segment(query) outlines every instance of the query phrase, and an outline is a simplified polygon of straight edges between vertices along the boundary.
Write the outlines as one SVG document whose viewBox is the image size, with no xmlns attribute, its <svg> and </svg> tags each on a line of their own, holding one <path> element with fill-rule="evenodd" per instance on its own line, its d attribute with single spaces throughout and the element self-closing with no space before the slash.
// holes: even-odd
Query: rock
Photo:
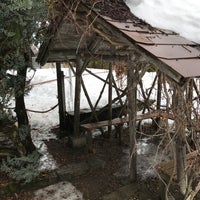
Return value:
<svg viewBox="0 0 200 200">
<path fill-rule="evenodd" d="M 71 183 L 64 181 L 66 182 L 60 182 L 38 190 L 34 192 L 35 197 L 33 198 L 36 200 L 40 199 L 51 200 L 59 199 L 60 200 L 70 199 L 77 200 L 82 200 L 83 198 L 81 192 L 76 189 Z"/>
</svg>

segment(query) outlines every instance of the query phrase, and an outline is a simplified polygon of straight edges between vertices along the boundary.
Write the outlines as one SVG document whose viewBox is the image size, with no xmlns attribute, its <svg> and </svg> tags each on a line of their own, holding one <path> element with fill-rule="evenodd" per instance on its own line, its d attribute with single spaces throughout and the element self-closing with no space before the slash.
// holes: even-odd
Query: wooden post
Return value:
<svg viewBox="0 0 200 200">
<path fill-rule="evenodd" d="M 159 110 L 161 109 L 161 97 L 162 83 L 162 79 L 161 81 L 162 75 L 160 71 L 158 71 L 157 75 L 158 79 L 157 86 L 157 102 L 156 109 Z M 160 122 L 160 118 L 156 118 L 156 126 L 157 128 Z M 154 124 L 155 126 L 155 123 Z"/>
<path fill-rule="evenodd" d="M 157 86 L 158 84 L 157 88 L 158 86 L 157 91 L 157 106 L 156 104 L 157 110 L 160 110 L 161 108 L 161 97 L 162 83 L 161 76 L 161 72 L 159 71 L 157 75 L 158 79 L 158 81 Z"/>
<path fill-rule="evenodd" d="M 81 70 L 82 64 L 81 59 L 78 55 L 76 61 L 76 72 L 75 77 L 76 75 L 75 80 L 76 78 L 75 85 L 75 93 L 74 110 L 74 136 L 77 137 L 80 135 L 80 102 L 81 86 L 81 75 L 82 75 L 81 71 L 83 70 Z"/>
<path fill-rule="evenodd" d="M 186 164 L 186 144 L 185 125 L 186 122 L 185 117 L 184 98 L 184 89 L 181 87 L 177 85 L 175 87 L 174 85 L 173 102 L 173 112 L 175 120 L 176 132 L 176 139 L 175 143 L 176 147 L 176 160 L 177 180 L 182 194 L 185 194 L 187 187 L 187 183 Z"/>
<path fill-rule="evenodd" d="M 110 62 L 109 67 L 109 86 L 108 99 L 108 103 L 109 107 L 108 110 L 109 114 L 108 112 L 109 118 L 109 120 L 112 120 L 112 81 L 113 83 L 112 78 L 112 66 Z M 112 126 L 108 126 L 108 136 L 110 136 L 111 132 L 111 130 Z"/>
<path fill-rule="evenodd" d="M 64 75 L 62 70 L 61 72 L 61 65 L 60 63 L 56 63 L 57 77 L 57 83 L 58 97 L 59 113 L 59 115 L 60 127 L 62 131 L 65 130 L 66 124 L 66 108 L 65 97 L 64 80 Z"/>
<path fill-rule="evenodd" d="M 128 67 L 127 79 L 128 91 L 128 108 L 129 124 L 129 128 L 130 146 L 130 177 L 131 181 L 136 181 L 137 177 L 137 156 L 136 137 L 136 119 L 137 107 L 136 103 L 137 97 L 137 85 L 136 78 L 134 75 L 134 71 L 136 70 L 135 66 L 131 65 L 129 66 Z"/>
<path fill-rule="evenodd" d="M 187 111 L 187 119 L 189 128 L 193 127 L 192 126 L 192 120 L 191 122 L 192 114 L 192 107 L 193 91 L 193 79 L 192 79 L 188 82 L 187 93 L 187 99 L 186 101 L 187 105 L 187 109 L 186 107 Z"/>
</svg>

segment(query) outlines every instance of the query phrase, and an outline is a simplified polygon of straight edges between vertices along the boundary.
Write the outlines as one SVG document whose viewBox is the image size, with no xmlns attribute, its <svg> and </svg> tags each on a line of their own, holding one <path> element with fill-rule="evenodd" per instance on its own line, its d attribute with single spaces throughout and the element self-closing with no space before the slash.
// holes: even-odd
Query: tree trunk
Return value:
<svg viewBox="0 0 200 200">
<path fill-rule="evenodd" d="M 29 122 L 28 117 L 26 111 L 24 97 L 25 88 L 26 80 L 27 68 L 26 66 L 24 67 L 19 67 L 17 71 L 17 85 L 15 91 L 15 110 L 17 117 L 18 125 L 18 129 L 19 139 L 24 148 L 21 149 L 23 149 L 21 153 L 22 155 L 22 152 L 26 155 L 33 152 L 36 149 L 33 143 L 31 138 Z M 25 59 L 26 61 L 27 57 L 25 54 Z"/>
</svg>

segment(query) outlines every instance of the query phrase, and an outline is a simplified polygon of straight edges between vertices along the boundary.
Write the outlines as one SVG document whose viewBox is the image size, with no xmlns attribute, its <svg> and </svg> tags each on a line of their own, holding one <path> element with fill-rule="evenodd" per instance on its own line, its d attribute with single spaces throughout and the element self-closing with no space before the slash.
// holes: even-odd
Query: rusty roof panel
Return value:
<svg viewBox="0 0 200 200">
<path fill-rule="evenodd" d="M 182 45 L 149 45 L 139 44 L 139 46 L 140 46 L 153 54 L 157 57 L 159 58 L 170 59 L 176 59 L 183 58 L 181 59 L 190 58 L 199 57 L 200 55 L 200 51 L 197 50 L 197 49 L 190 46 Z"/>
<path fill-rule="evenodd" d="M 123 22 L 114 21 L 110 19 L 107 19 L 109 23 L 116 27 L 134 41 L 140 46 L 147 51 L 155 56 L 160 60 L 169 66 L 169 67 L 185 78 L 189 77 L 193 77 L 200 76 L 200 51 L 194 47 L 198 44 L 190 41 L 183 37 L 172 31 L 161 29 L 151 29 L 147 26 L 136 22 L 130 23 L 132 22 L 121 23 Z"/>
<path fill-rule="evenodd" d="M 146 33 L 146 37 L 153 41 L 154 44 L 163 44 L 167 45 L 171 44 L 176 45 L 195 45 L 195 43 L 186 39 L 187 38 L 182 37 L 179 35 L 171 35 L 161 34 L 157 34 L 147 35 Z"/>
<path fill-rule="evenodd" d="M 187 78 L 191 77 L 195 77 L 200 76 L 200 59 L 196 58 L 197 59 L 179 59 L 175 60 L 159 59 L 163 62 L 169 66 L 174 70 L 176 71 L 184 77 Z"/>
<path fill-rule="evenodd" d="M 132 20 L 128 20 L 125 22 L 121 22 L 117 20 L 115 20 L 109 17 L 101 15 L 101 17 L 105 19 L 108 22 L 122 30 L 124 30 L 136 32 L 143 32 L 154 33 L 158 33 L 170 35 L 178 35 L 174 31 L 166 29 L 159 28 L 153 27 L 152 27 L 148 24 L 146 24 L 142 21 L 139 19 L 134 21 Z"/>
<path fill-rule="evenodd" d="M 159 34 L 146 34 L 134 32 L 131 32 L 123 30 L 121 31 L 126 34 L 126 35 L 130 37 L 137 42 L 143 44 L 149 44 L 166 45 L 196 45 L 195 43 L 190 41 L 185 38 L 184 38 L 179 35 L 175 35 Z"/>
<path fill-rule="evenodd" d="M 145 37 L 145 34 L 143 34 L 135 32 L 126 31 L 122 30 L 123 34 L 124 33 L 131 38 L 137 42 L 143 44 L 154 44 L 149 38 Z"/>
<path fill-rule="evenodd" d="M 166 29 L 157 28 L 157 31 L 158 29 L 161 33 L 169 35 L 172 34 L 172 35 L 176 35 L 178 34 L 173 31 Z"/>
<path fill-rule="evenodd" d="M 161 31 L 157 30 L 151 30 L 146 26 L 139 24 L 141 23 L 137 23 L 131 22 L 133 23 L 128 22 L 126 23 L 122 23 L 115 21 L 110 21 L 108 22 L 115 26 L 121 30 L 129 31 L 132 32 L 147 33 L 161 33 Z"/>
</svg>

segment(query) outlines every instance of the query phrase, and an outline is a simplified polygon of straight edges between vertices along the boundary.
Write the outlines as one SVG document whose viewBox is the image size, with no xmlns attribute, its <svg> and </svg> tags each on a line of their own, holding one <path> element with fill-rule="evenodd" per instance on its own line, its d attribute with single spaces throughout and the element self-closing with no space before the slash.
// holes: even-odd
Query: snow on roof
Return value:
<svg viewBox="0 0 200 200">
<path fill-rule="evenodd" d="M 105 47 L 105 44 L 98 54 L 110 53 L 109 45 L 112 46 L 117 46 L 118 52 L 121 54 L 126 54 L 136 49 L 141 53 L 154 60 L 158 68 L 172 78 L 179 82 L 186 78 L 200 76 L 200 52 L 198 44 L 190 41 L 176 33 L 172 31 L 153 27 L 147 23 L 133 15 L 130 10 L 123 1 L 117 0 L 119 1 L 106 1 L 95 4 L 91 11 L 89 6 L 84 4 L 85 3 L 80 4 L 76 10 L 77 14 L 80 7 L 81 15 L 87 14 L 86 18 L 93 23 L 86 26 L 86 22 L 83 27 L 85 31 L 92 27 L 90 35 L 83 35 L 86 33 L 80 31 L 79 34 L 75 34 L 76 29 L 70 27 L 68 22 L 64 21 L 61 22 L 57 32 L 47 44 L 51 48 L 43 47 L 40 51 L 39 55 L 41 55 L 39 62 L 46 56 L 46 62 L 57 61 L 61 61 L 70 53 L 76 57 L 78 47 L 85 52 L 84 47 L 87 51 L 89 40 L 92 38 L 96 41 L 101 37 L 101 42 L 106 40 L 111 43 Z M 121 52 L 126 48 L 127 51 Z M 93 30 L 96 33 L 92 33 Z M 128 45 L 131 48 L 127 48 Z M 122 45 L 120 46 L 120 41 Z M 72 47 L 74 48 L 72 52 Z M 59 54 L 55 54 L 59 52 Z"/>
</svg>

